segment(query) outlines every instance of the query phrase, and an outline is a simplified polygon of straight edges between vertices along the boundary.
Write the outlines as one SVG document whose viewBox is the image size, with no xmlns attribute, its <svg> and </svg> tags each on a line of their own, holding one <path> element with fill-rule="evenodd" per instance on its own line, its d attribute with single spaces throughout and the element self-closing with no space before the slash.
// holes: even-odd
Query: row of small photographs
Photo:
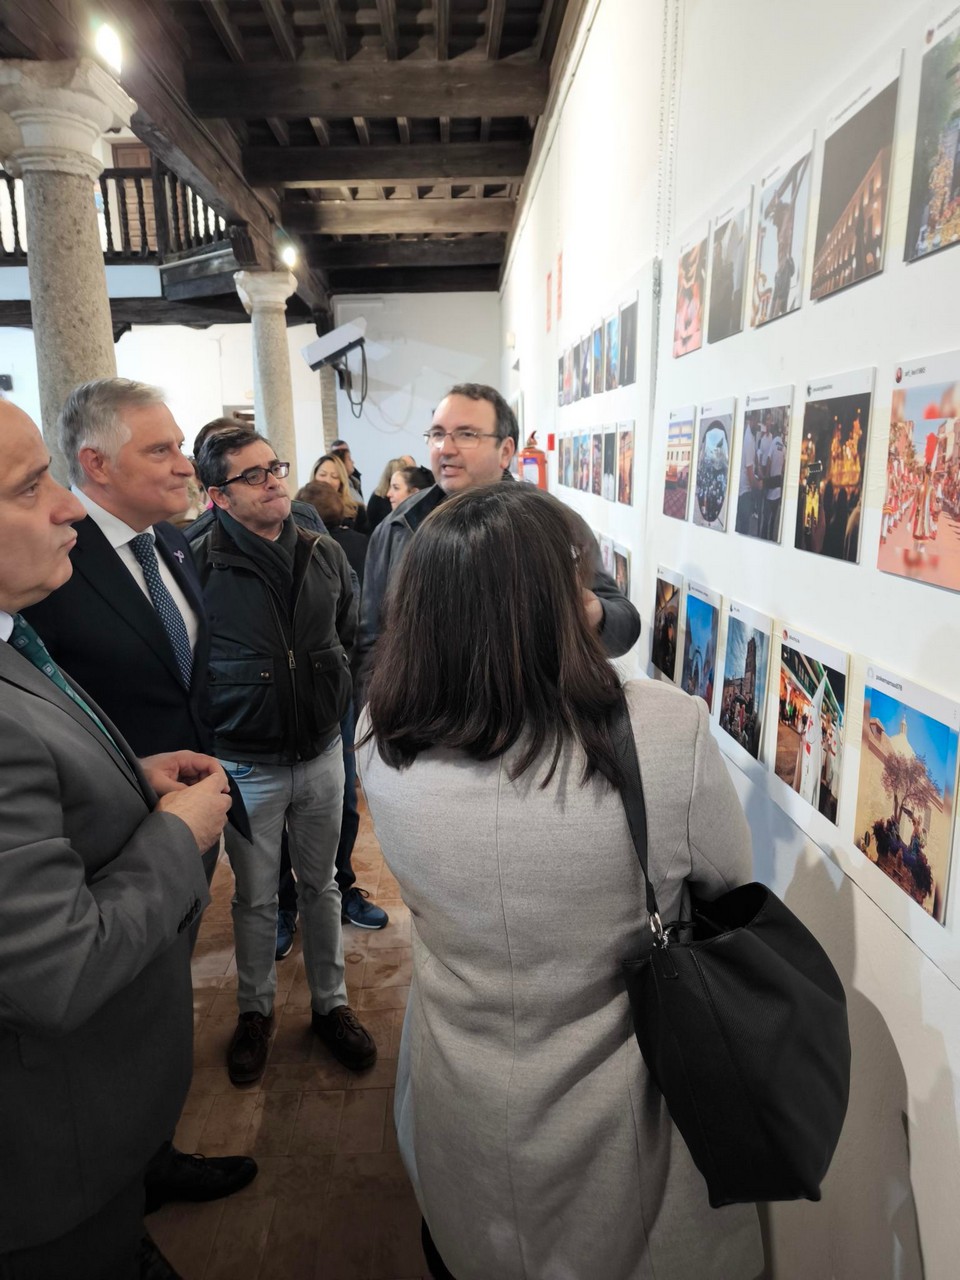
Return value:
<svg viewBox="0 0 960 1280">
<path fill-rule="evenodd" d="M 729 602 L 720 701 L 715 709 L 717 657 L 721 597 L 703 586 L 687 583 L 679 674 L 677 668 L 683 576 L 661 567 L 657 573 L 651 665 L 691 695 L 702 697 L 738 749 L 761 761 L 766 716 L 776 714 L 776 734 L 768 734 L 768 767 L 809 806 L 837 826 L 848 693 L 848 654 L 787 627 L 782 631 L 775 700 L 767 697 L 772 672 L 772 619 L 736 602 Z M 851 839 L 862 854 L 940 924 L 944 923 L 954 836 L 954 797 L 956 793 L 960 704 L 870 665 L 864 690 L 858 789 Z"/>
<path fill-rule="evenodd" d="M 598 534 L 597 538 L 599 545 L 603 567 L 614 579 L 618 587 L 624 595 L 629 597 L 631 581 L 631 552 L 627 546 L 615 542 L 606 535 Z"/>
<path fill-rule="evenodd" d="M 676 358 L 701 348 L 703 343 L 724 340 L 742 331 L 752 210 L 757 222 L 756 251 L 750 293 L 750 324 L 756 328 L 800 308 L 812 192 L 813 137 L 764 174 L 754 203 L 752 191 L 715 218 L 711 228 L 680 248 L 673 354 Z M 883 268 L 901 64 L 900 55 L 880 63 L 872 77 L 843 102 L 826 123 L 810 299 L 819 300 L 880 273 Z M 954 97 L 944 90 L 960 61 L 960 10 L 954 3 L 938 24 L 924 26 L 918 114 L 903 260 L 911 262 L 960 242 L 960 210 L 956 199 L 960 174 Z M 709 306 L 707 305 L 708 249 L 712 247 Z"/>
<path fill-rule="evenodd" d="M 628 505 L 633 504 L 633 466 L 635 442 L 635 423 L 631 421 L 614 426 L 599 428 L 578 433 L 561 434 L 558 438 L 558 484 Z"/>
<path fill-rule="evenodd" d="M 960 592 L 960 350 L 903 363 L 894 372 L 878 567 L 885 572 Z M 777 543 L 781 537 L 783 487 L 790 442 L 793 389 L 792 385 L 749 394 L 744 403 L 736 494 L 729 492 L 736 403 L 733 398 L 696 408 L 689 406 L 669 412 L 662 509 L 667 516 L 686 520 L 689 506 L 694 524 L 724 532 L 732 522 L 737 533 Z M 859 562 L 861 515 L 875 370 L 867 368 L 807 383 L 797 475 L 798 493 L 794 535 L 795 548 L 853 563 Z M 689 494 L 695 425 L 697 441 L 692 503 Z"/>
<path fill-rule="evenodd" d="M 617 313 L 599 324 L 558 358 L 557 402 L 560 406 L 632 384 L 636 381 L 638 303 L 635 299 L 621 307 Z"/>
</svg>

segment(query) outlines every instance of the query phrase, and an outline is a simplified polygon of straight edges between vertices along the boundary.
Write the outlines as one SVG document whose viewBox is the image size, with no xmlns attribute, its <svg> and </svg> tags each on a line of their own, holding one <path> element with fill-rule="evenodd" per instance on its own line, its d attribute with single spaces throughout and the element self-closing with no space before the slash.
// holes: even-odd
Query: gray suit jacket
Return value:
<svg viewBox="0 0 960 1280">
<path fill-rule="evenodd" d="M 0 642 L 0 1222 L 0 1254 L 52 1240 L 96 1212 L 133 1179 L 175 1127 L 191 1076 L 192 1016 L 188 927 L 208 899 L 200 856 L 188 827 L 173 815 L 151 813 L 156 798 L 116 729 L 102 716 L 120 748 L 112 747 L 85 713 L 9 645 Z"/>
</svg>

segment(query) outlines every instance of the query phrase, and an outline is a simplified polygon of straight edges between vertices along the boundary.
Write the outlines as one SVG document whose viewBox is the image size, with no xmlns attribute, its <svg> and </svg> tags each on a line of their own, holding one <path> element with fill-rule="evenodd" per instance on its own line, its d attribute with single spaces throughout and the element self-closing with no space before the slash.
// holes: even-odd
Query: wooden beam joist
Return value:
<svg viewBox="0 0 960 1280">
<path fill-rule="evenodd" d="M 505 250 L 505 235 L 467 236 L 453 240 L 428 239 L 412 241 L 395 240 L 319 243 L 310 248 L 307 255 L 312 266 L 335 272 L 351 269 L 386 268 L 482 266 L 500 264 Z"/>
<path fill-rule="evenodd" d="M 397 62 L 350 62 L 322 61 L 236 65 L 193 63 L 186 68 L 189 107 L 201 118 L 264 118 L 301 119 L 313 116 L 335 120 L 353 117 L 506 117 L 542 114 L 549 87 L 549 67 L 540 63 L 467 61 L 458 59 L 440 64 L 404 60 Z"/>
<path fill-rule="evenodd" d="M 251 185 L 290 188 L 335 187 L 366 182 L 390 185 L 430 185 L 466 181 L 478 184 L 499 184 L 522 179 L 529 161 L 530 149 L 526 143 L 503 142 L 482 144 L 415 144 L 404 146 L 249 148 L 243 152 L 244 176 Z"/>
<path fill-rule="evenodd" d="M 403 293 L 469 291 L 495 291 L 498 286 L 498 269 L 494 266 L 458 267 L 457 268 L 365 270 L 337 273 L 331 280 L 331 292 L 340 295 L 350 293 Z"/>
<path fill-rule="evenodd" d="M 501 199 L 456 199 L 391 200 L 384 201 L 368 200 L 349 203 L 343 201 L 288 204 L 284 206 L 283 223 L 286 229 L 304 234 L 347 235 L 357 234 L 458 233 L 507 232 L 512 225 L 515 207 L 514 202 Z"/>
</svg>

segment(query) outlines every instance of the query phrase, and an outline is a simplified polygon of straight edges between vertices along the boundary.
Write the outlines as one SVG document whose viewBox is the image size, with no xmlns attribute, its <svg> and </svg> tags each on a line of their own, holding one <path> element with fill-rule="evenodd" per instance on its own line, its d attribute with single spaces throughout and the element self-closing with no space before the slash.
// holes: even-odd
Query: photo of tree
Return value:
<svg viewBox="0 0 960 1280">
<path fill-rule="evenodd" d="M 854 829 L 855 841 L 859 850 L 907 895 L 942 925 L 950 874 L 960 718 L 960 706 L 896 677 L 871 669 L 865 687 L 858 794 Z"/>
</svg>

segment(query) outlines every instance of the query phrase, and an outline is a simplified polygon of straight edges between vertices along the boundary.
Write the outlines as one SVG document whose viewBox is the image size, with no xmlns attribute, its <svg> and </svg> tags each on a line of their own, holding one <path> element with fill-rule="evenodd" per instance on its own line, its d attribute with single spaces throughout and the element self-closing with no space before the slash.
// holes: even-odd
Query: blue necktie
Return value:
<svg viewBox="0 0 960 1280">
<path fill-rule="evenodd" d="M 159 567 L 153 537 L 147 533 L 141 533 L 134 537 L 129 544 L 142 569 L 151 600 L 169 638 L 183 684 L 190 689 L 193 661 L 193 656 L 184 619 L 162 578 Z"/>
<path fill-rule="evenodd" d="M 18 614 L 14 616 L 14 625 L 10 640 L 10 645 L 29 661 L 76 704 L 94 723 L 115 748 L 119 750 L 115 741 L 101 720 L 87 703 L 68 683 L 50 655 L 38 634 L 22 616 Z"/>
</svg>

